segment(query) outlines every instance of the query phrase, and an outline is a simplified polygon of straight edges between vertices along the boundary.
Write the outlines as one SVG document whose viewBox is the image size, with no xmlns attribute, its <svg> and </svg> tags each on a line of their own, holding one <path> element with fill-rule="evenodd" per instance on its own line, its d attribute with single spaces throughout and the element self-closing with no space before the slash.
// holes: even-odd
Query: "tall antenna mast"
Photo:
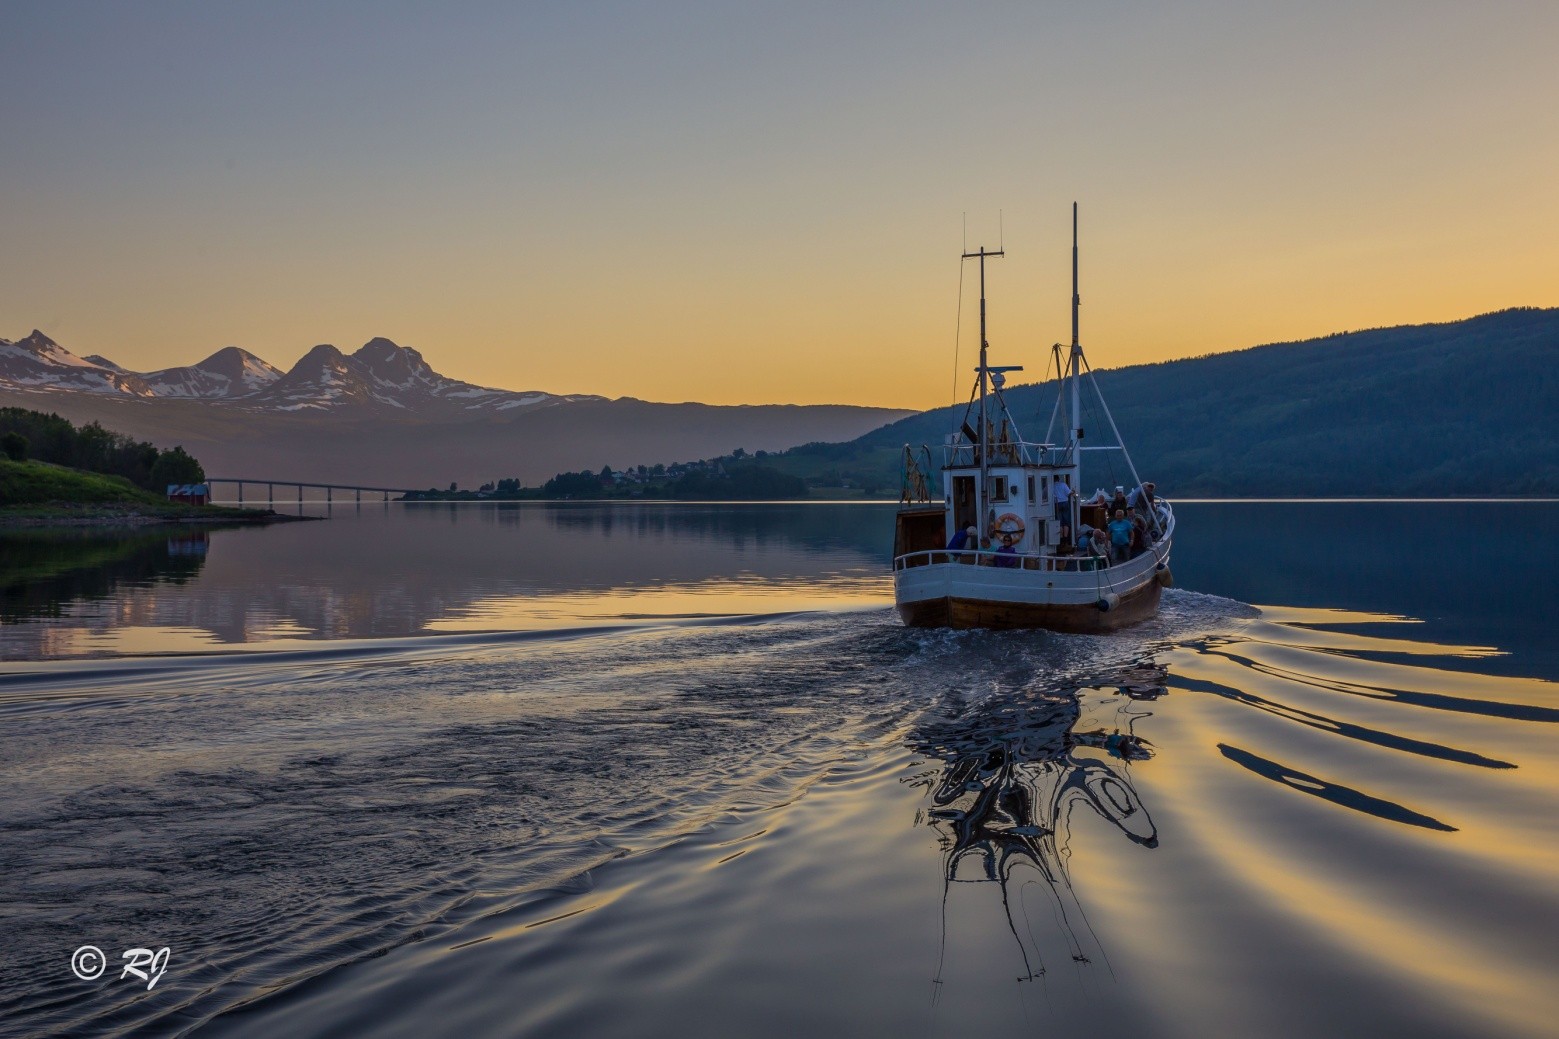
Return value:
<svg viewBox="0 0 1559 1039">
<path fill-rule="evenodd" d="M 1073 211 L 1072 286 L 1071 400 L 1071 426 L 1069 438 L 1073 464 L 1078 466 L 1076 481 L 1081 483 L 1080 456 L 1080 441 L 1083 436 L 1080 407 L 1080 381 L 1082 362 L 1082 351 L 1079 338 L 1079 319 L 1080 297 L 1079 293 L 1078 206 L 1074 200 Z"/>
<path fill-rule="evenodd" d="M 980 258 L 980 354 L 979 363 L 980 427 L 978 433 L 978 447 L 981 473 L 980 498 L 983 502 L 988 482 L 988 448 L 989 428 L 987 414 L 987 399 L 989 376 L 987 351 L 988 345 L 986 326 L 985 257 L 1004 256 L 1004 250 L 986 251 L 982 245 L 976 253 L 964 252 L 961 259 Z"/>
<path fill-rule="evenodd" d="M 1080 297 L 1078 289 L 1079 285 L 1078 240 L 1078 205 L 1074 200 L 1073 213 L 1072 281 L 1073 288 L 1072 301 L 1072 346 L 1074 350 L 1079 348 L 1079 317 Z"/>
</svg>

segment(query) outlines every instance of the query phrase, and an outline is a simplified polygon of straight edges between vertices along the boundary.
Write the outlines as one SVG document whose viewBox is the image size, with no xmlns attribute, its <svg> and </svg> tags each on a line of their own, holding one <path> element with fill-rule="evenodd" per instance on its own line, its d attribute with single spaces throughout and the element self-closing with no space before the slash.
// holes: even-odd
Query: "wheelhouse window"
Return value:
<svg viewBox="0 0 1559 1039">
<path fill-rule="evenodd" d="M 1036 478 L 1032 475 L 1027 478 L 1028 500 L 1032 505 L 1036 500 Z"/>
<path fill-rule="evenodd" d="M 1009 492 L 1006 476 L 991 476 L 990 481 L 990 500 L 1004 502 L 1008 500 Z"/>
</svg>

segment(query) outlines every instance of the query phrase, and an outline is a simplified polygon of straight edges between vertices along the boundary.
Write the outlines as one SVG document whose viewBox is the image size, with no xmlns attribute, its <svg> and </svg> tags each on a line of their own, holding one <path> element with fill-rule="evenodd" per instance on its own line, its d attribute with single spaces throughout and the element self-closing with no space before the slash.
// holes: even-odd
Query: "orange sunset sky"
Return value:
<svg viewBox="0 0 1559 1039">
<path fill-rule="evenodd" d="M 991 338 L 997 359 L 1043 373 L 1045 346 L 1068 337 L 1070 202 L 1081 203 L 1084 342 L 1098 368 L 1165 359 L 1373 326 L 1450 320 L 1515 305 L 1559 306 L 1559 3 L 905 3 L 655 4 L 6 4 L 0 7 L 0 336 L 15 339 L 37 326 L 80 355 L 98 353 L 137 371 L 192 362 L 229 343 L 286 367 L 320 341 L 352 350 L 376 334 L 419 348 L 445 374 L 492 386 L 720 403 L 837 402 L 923 408 L 950 401 L 961 247 L 1004 243 L 1009 255 L 990 266 Z M 964 368 L 973 342 L 973 267 L 965 281 Z"/>
</svg>

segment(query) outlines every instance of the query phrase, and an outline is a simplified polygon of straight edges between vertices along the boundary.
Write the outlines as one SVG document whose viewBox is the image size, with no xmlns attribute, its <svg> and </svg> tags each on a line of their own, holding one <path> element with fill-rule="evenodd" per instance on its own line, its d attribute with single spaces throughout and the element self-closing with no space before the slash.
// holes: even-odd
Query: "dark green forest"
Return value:
<svg viewBox="0 0 1559 1039">
<path fill-rule="evenodd" d="M 119 476 L 142 488 L 162 493 L 168 484 L 198 483 L 205 480 L 201 464 L 180 447 L 164 450 L 102 427 L 95 422 L 79 427 L 56 414 L 9 407 L 0 409 L 0 450 L 9 461 L 40 461 L 106 475 Z"/>
<path fill-rule="evenodd" d="M 1096 378 L 1143 479 L 1155 479 L 1166 496 L 1407 496 L 1538 495 L 1559 493 L 1559 309 L 1520 308 L 1449 323 L 1341 333 L 1313 340 L 1101 372 Z M 903 444 L 938 446 L 963 418 L 962 404 L 904 419 L 845 444 L 810 444 L 768 457 L 767 464 L 816 482 L 897 488 Z M 1009 386 L 1006 397 L 1027 441 L 1043 440 L 1055 398 L 1054 386 Z M 1083 487 L 1112 486 L 1129 479 L 1116 451 L 1086 454 Z M 1084 444 L 1113 443 L 1108 424 L 1084 388 Z M 996 349 L 994 362 L 1043 364 Z"/>
</svg>

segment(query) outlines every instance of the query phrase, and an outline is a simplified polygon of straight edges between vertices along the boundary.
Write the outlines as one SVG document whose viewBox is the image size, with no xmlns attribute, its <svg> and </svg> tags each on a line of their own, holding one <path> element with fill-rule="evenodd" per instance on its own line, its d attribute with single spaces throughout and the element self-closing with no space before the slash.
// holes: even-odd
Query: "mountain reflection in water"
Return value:
<svg viewBox="0 0 1559 1039">
<path fill-rule="evenodd" d="M 336 507 L 327 522 L 216 530 L 201 535 L 204 553 L 185 556 L 174 550 L 181 535 L 144 531 L 0 532 L 0 583 L 18 603 L 0 628 L 0 659 L 21 660 L 236 648 L 272 648 L 299 640 L 390 638 L 440 633 L 556 628 L 586 623 L 630 623 L 704 615 L 763 614 L 875 604 L 891 593 L 882 530 L 891 524 L 893 506 L 544 503 L 478 504 Z"/>
<path fill-rule="evenodd" d="M 52 655 L 50 635 L 69 624 L 73 617 L 101 609 L 106 615 L 119 615 L 116 605 L 144 595 L 157 595 L 161 586 L 183 586 L 199 577 L 209 548 L 209 531 L 200 528 L 159 527 L 116 531 L 99 529 L 27 530 L 0 532 L 0 625 L 14 626 L 8 631 L 0 627 L 0 658 L 35 659 Z M 30 625 L 33 638 L 17 634 L 18 629 Z"/>
</svg>

